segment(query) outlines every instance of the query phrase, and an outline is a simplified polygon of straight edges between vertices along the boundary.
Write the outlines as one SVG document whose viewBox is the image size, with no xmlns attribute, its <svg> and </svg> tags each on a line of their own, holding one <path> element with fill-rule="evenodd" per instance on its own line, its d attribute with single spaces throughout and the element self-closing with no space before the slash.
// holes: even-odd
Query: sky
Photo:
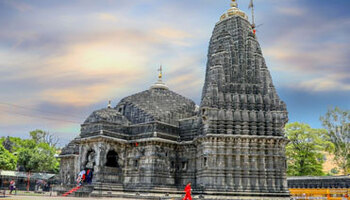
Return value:
<svg viewBox="0 0 350 200">
<path fill-rule="evenodd" d="M 230 0 L 139 0 L 135 1 L 125 0 L 48 0 L 0 0 L 0 136 L 13 136 L 26 138 L 31 130 L 42 129 L 60 138 L 60 145 L 64 145 L 79 134 L 80 125 L 93 111 L 107 106 L 108 100 L 112 100 L 113 107 L 124 97 L 148 89 L 157 79 L 157 68 L 162 64 L 164 75 L 164 82 L 174 91 L 191 99 L 200 104 L 201 91 L 203 86 L 209 40 L 213 29 L 220 17 L 229 8 Z M 321 128 L 320 116 L 325 114 L 330 107 L 337 106 L 343 109 L 350 109 L 350 21 L 350 0 L 255 0 L 256 23 L 258 27 L 257 37 L 279 95 L 287 104 L 290 122 L 302 122 L 310 124 L 314 128 Z M 248 0 L 238 0 L 239 8 L 249 15 Z"/>
</svg>

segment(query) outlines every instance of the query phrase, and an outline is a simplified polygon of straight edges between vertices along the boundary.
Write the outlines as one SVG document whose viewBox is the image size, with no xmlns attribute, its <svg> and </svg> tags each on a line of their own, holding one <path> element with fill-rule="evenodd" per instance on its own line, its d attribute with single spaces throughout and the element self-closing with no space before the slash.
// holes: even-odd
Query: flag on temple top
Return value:
<svg viewBox="0 0 350 200">
<path fill-rule="evenodd" d="M 248 7 L 249 9 L 254 7 L 253 0 L 250 0 L 249 6 Z"/>
</svg>

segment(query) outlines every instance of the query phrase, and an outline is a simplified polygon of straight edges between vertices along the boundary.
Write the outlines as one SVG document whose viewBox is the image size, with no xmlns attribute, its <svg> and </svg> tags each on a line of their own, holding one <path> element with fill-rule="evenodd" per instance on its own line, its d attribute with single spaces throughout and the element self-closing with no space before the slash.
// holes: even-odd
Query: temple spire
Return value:
<svg viewBox="0 0 350 200">
<path fill-rule="evenodd" d="M 112 107 L 111 104 L 111 99 L 110 101 L 109 99 L 107 108 L 111 108 Z"/>
</svg>

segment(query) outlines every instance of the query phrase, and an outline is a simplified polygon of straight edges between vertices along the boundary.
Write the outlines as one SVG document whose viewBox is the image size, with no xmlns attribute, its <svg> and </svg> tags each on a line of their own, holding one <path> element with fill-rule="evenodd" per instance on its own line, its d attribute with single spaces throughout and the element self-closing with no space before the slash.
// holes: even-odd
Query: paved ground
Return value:
<svg viewBox="0 0 350 200">
<path fill-rule="evenodd" d="M 87 199 L 87 198 L 83 198 L 67 197 L 59 197 L 41 196 L 25 196 L 15 195 L 11 195 L 6 197 L 5 198 L 1 196 L 0 195 L 0 200 L 44 200 L 48 199 L 53 200 L 82 200 Z M 131 199 L 113 198 L 88 198 L 89 200 L 99 200 L 103 199 L 116 200 L 131 200 Z"/>
<path fill-rule="evenodd" d="M 9 195 L 7 190 L 4 198 L 3 193 L 3 191 L 0 191 L 0 200 L 43 200 L 47 199 L 60 200 L 83 200 L 87 199 L 92 200 L 102 200 L 100 199 L 109 200 L 135 200 L 132 198 L 116 198 L 118 197 L 113 198 L 109 197 L 110 198 L 104 197 L 106 198 L 93 198 L 91 197 L 87 198 L 71 197 L 67 197 L 57 196 L 57 193 L 55 192 L 49 193 L 51 192 L 42 193 L 38 193 L 22 191 L 17 191 L 17 194 L 15 195 Z M 139 199 L 138 197 L 138 200 L 152 200 L 151 198 L 145 199 L 141 199 L 142 197 Z M 159 198 L 154 198 L 157 200 L 159 200 Z M 168 199 L 171 200 L 171 198 Z M 52 196 L 49 195 L 51 194 Z"/>
</svg>

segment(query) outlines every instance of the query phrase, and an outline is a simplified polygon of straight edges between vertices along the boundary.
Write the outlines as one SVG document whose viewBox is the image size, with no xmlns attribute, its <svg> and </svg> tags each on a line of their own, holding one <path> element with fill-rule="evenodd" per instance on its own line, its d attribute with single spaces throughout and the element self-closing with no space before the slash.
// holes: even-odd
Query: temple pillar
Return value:
<svg viewBox="0 0 350 200">
<path fill-rule="evenodd" d="M 243 187 L 242 186 L 242 171 L 241 166 L 243 161 L 241 161 L 241 141 L 243 141 L 239 138 L 237 139 L 235 139 L 236 152 L 235 167 L 234 171 L 235 171 L 234 177 L 235 181 L 235 187 L 236 191 L 242 191 Z"/>
<path fill-rule="evenodd" d="M 225 180 L 227 188 L 228 189 L 232 189 L 232 183 L 233 179 L 232 168 L 233 165 L 232 160 L 232 150 L 233 146 L 232 142 L 232 138 L 230 138 L 226 140 L 226 152 L 225 161 L 226 159 L 225 172 L 226 170 L 225 176 L 226 180 Z"/>
</svg>

